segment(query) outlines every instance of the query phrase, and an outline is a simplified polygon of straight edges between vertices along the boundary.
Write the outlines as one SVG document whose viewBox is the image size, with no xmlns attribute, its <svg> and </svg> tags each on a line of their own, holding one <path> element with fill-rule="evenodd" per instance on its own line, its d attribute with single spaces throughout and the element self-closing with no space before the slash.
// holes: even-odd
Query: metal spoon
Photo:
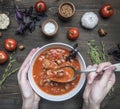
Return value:
<svg viewBox="0 0 120 109">
<path fill-rule="evenodd" d="M 65 81 L 55 81 L 58 82 L 64 82 L 62 83 L 67 82 L 68 82 L 72 81 L 76 78 L 77 74 L 85 73 L 89 73 L 94 72 L 97 70 L 96 68 L 87 70 L 76 70 L 74 67 L 70 66 L 65 66 L 58 68 L 61 69 L 67 68 L 72 71 L 73 71 L 74 76 L 73 74 L 72 78 L 69 79 Z M 115 66 L 116 67 L 115 71 L 118 72 L 120 71 L 120 63 L 116 63 L 118 64 L 114 64 L 110 66 L 105 68 L 104 71 L 111 67 L 111 66 Z M 54 80 L 53 79 L 53 81 L 54 81 Z"/>
</svg>

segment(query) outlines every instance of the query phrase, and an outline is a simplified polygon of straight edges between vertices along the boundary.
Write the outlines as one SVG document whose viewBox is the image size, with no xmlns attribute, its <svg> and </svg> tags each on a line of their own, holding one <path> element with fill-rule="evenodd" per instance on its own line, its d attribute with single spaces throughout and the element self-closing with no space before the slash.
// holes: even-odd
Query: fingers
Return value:
<svg viewBox="0 0 120 109">
<path fill-rule="evenodd" d="M 116 77 L 115 78 L 115 73 L 112 73 L 111 77 L 108 82 L 107 88 L 107 92 L 109 92 L 111 88 L 112 88 L 115 83 Z"/>
<path fill-rule="evenodd" d="M 110 65 L 113 65 L 110 62 L 105 62 L 98 65 L 97 71 L 95 72 L 102 73 L 101 82 L 102 84 L 105 84 L 106 82 L 108 82 L 111 76 L 113 71 L 115 70 L 115 67 L 112 66 Z M 104 70 L 106 67 L 109 67 L 108 69 L 104 71 Z M 109 66 L 111 66 L 110 68 Z M 104 72 L 103 72 L 104 71 Z"/>
<path fill-rule="evenodd" d="M 92 84 L 86 84 L 85 91 L 84 89 L 83 97 L 86 103 L 87 101 L 88 103 L 88 99 L 92 86 Z"/>
<path fill-rule="evenodd" d="M 83 97 L 86 103 L 87 101 L 88 103 L 88 98 L 91 90 L 92 88 L 92 84 L 94 80 L 97 75 L 96 72 L 93 72 L 87 75 L 87 82 L 84 92 Z M 90 64 L 87 68 L 87 71 L 89 69 L 96 68 L 98 66 L 96 64 L 92 66 Z"/>
<path fill-rule="evenodd" d="M 87 80 L 88 84 L 92 84 L 92 83 L 98 74 L 96 72 L 92 72 L 87 75 Z M 96 64 L 90 67 L 90 65 L 87 69 L 97 68 L 98 65 Z"/>
<path fill-rule="evenodd" d="M 104 72 L 101 78 L 100 83 L 104 85 L 105 87 L 107 85 L 110 80 L 111 80 L 111 83 L 112 81 L 113 77 L 112 79 L 113 73 L 113 72 L 115 69 L 115 67 L 111 66 L 113 67 L 111 67 L 104 71 Z M 110 85 L 112 86 L 113 84 Z M 114 83 L 114 80 L 113 81 Z"/>
<path fill-rule="evenodd" d="M 19 82 L 19 79 L 20 81 L 23 75 L 20 74 L 22 74 L 22 70 L 24 70 L 25 69 L 27 64 L 28 64 L 30 60 L 33 55 L 39 48 L 34 49 L 36 48 L 32 49 L 24 61 L 19 71 L 17 77 Z M 25 74 L 24 76 L 26 77 Z M 27 74 L 27 71 L 26 72 Z"/>
<path fill-rule="evenodd" d="M 101 81 L 103 81 L 103 82 L 108 82 L 109 79 L 110 77 L 112 72 L 113 72 L 113 70 L 115 70 L 115 67 L 111 67 L 105 71 L 103 76 L 103 71 L 107 67 L 111 66 L 111 63 L 110 62 L 105 62 L 98 65 L 98 66 L 95 64 L 95 65 L 93 65 L 93 67 L 90 68 L 97 68 L 96 72 L 92 72 L 90 74 L 88 74 L 87 78 L 88 77 L 88 83 L 91 84 L 94 80 L 99 74 L 102 74 L 101 76 L 102 76 Z M 109 72 L 109 74 L 106 74 L 105 72 Z M 96 73 L 96 72 L 98 72 Z"/>
<path fill-rule="evenodd" d="M 20 70 L 23 69 L 24 66 L 28 63 L 32 56 L 36 51 L 35 47 L 34 49 L 31 50 L 27 57 L 24 61 L 20 69 Z"/>
<path fill-rule="evenodd" d="M 83 95 L 84 100 L 86 100 L 86 102 L 88 102 L 87 99 L 89 95 L 89 93 L 91 89 L 91 86 L 87 83 Z M 92 67 L 91 65 L 88 66 L 87 69 L 91 69 Z M 87 79 L 88 82 L 89 78 Z M 88 76 L 87 77 L 88 77 Z"/>
<path fill-rule="evenodd" d="M 99 64 L 97 70 L 96 70 L 97 73 L 101 74 L 101 77 L 99 81 L 100 84 L 105 87 L 108 87 L 107 89 L 108 89 L 108 92 L 115 82 L 115 75 L 113 72 L 115 70 L 115 67 L 114 66 L 111 66 L 112 64 L 110 62 L 104 62 L 104 63 Z M 109 68 L 104 71 L 104 70 L 106 67 L 109 67 Z M 109 67 L 110 65 L 111 67 Z M 104 71 L 104 72 L 103 71 Z"/>
<path fill-rule="evenodd" d="M 109 62 L 106 62 L 99 64 L 97 69 L 96 72 L 102 72 L 104 68 L 105 68 L 111 65 L 111 63 Z"/>
<path fill-rule="evenodd" d="M 21 75 L 22 79 L 21 77 L 21 81 L 27 80 L 28 78 L 27 77 L 28 69 L 29 71 L 29 66 L 30 66 L 28 62 L 23 68 Z"/>
</svg>

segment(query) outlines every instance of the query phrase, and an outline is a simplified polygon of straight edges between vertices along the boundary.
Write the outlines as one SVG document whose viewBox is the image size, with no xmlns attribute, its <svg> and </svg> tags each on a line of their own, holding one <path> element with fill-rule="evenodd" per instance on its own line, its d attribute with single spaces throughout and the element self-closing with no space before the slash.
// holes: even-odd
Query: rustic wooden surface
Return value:
<svg viewBox="0 0 120 109">
<path fill-rule="evenodd" d="M 24 44 L 26 48 L 22 51 L 21 52 L 18 48 L 15 54 L 16 63 L 14 66 L 14 68 L 21 65 L 23 61 L 26 57 L 31 49 L 39 46 L 40 47 L 48 43 L 55 42 L 62 42 L 67 43 L 71 45 L 75 44 L 76 42 L 80 44 L 79 45 L 80 52 L 83 56 L 85 60 L 87 65 L 91 64 L 89 57 L 87 53 L 88 51 L 88 47 L 87 42 L 92 39 L 95 39 L 98 44 L 101 40 L 105 42 L 106 51 L 113 46 L 114 46 L 119 43 L 120 43 L 120 0 L 71 0 L 67 0 L 65 1 L 69 1 L 73 2 L 76 8 L 76 12 L 74 16 L 71 21 L 67 22 L 63 22 L 58 18 L 57 11 L 59 4 L 65 0 L 43 0 L 46 2 L 47 6 L 47 10 L 46 14 L 47 14 L 49 18 L 53 18 L 57 21 L 59 25 L 59 29 L 58 33 L 55 37 L 51 39 L 47 39 L 41 32 L 41 28 L 37 27 L 35 31 L 32 33 L 27 32 L 23 35 L 16 35 L 15 32 L 18 25 L 14 17 L 14 4 L 18 4 L 21 8 L 27 8 L 34 4 L 37 0 L 0 0 L 0 13 L 6 13 L 10 16 L 11 23 L 8 29 L 4 31 L 0 30 L 3 34 L 3 36 L 0 40 L 0 48 L 4 49 L 3 46 L 3 42 L 5 38 L 12 37 L 16 39 L 19 44 Z M 8 78 L 3 87 L 0 91 L 0 109 L 21 109 L 22 103 L 22 101 L 20 92 L 17 81 L 17 73 Z M 55 102 L 51 102 L 43 99 L 42 98 L 40 102 L 39 109 L 52 109 L 50 108 L 59 109 L 81 109 L 82 105 L 82 96 L 84 88 L 83 88 L 76 96 L 69 100 L 62 102 L 57 103 Z M 102 105 L 102 109 L 120 109 L 120 73 L 116 75 L 116 82 L 114 87 L 114 91 L 107 97 Z M 88 11 L 92 11 L 96 13 L 98 15 L 99 19 L 99 23 L 95 29 L 91 30 L 87 30 L 81 27 L 80 23 L 80 19 L 83 13 L 84 13 Z M 115 11 L 114 15 L 110 18 L 106 20 L 102 18 L 99 14 L 99 10 L 100 8 L 104 3 L 108 3 L 112 4 L 115 10 Z M 80 32 L 80 37 L 75 41 L 71 41 L 67 39 L 66 34 L 67 30 L 71 27 L 78 27 Z M 108 35 L 104 37 L 100 37 L 98 34 L 98 30 L 99 28 L 103 28 L 107 31 Z M 5 68 L 6 68 L 7 62 L 5 65 L 1 65 L 0 68 L 0 77 L 3 73 Z M 110 58 L 110 61 L 114 63 L 116 61 Z"/>
</svg>

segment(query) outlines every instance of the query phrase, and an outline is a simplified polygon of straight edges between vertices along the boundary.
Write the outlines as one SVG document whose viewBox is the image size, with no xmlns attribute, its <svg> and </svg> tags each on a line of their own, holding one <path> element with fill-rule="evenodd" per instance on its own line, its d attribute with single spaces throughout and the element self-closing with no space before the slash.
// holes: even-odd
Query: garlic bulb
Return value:
<svg viewBox="0 0 120 109">
<path fill-rule="evenodd" d="M 10 21 L 9 17 L 5 14 L 0 14 L 0 29 L 7 29 L 8 25 L 9 27 Z"/>
<path fill-rule="evenodd" d="M 98 23 L 98 19 L 97 15 L 93 12 L 87 12 L 82 16 L 81 21 L 82 26 L 88 29 L 93 29 Z"/>
</svg>

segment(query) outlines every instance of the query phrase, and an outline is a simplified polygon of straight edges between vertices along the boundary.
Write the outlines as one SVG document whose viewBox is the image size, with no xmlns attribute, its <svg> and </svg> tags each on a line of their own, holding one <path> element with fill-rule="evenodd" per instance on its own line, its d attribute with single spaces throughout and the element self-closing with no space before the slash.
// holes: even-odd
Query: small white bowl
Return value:
<svg viewBox="0 0 120 109">
<path fill-rule="evenodd" d="M 28 75 L 28 78 L 33 89 L 38 95 L 45 99 L 52 101 L 62 101 L 67 100 L 71 98 L 77 94 L 81 89 L 83 86 L 85 82 L 86 76 L 83 72 L 81 75 L 81 77 L 78 84 L 77 85 L 74 89 L 67 93 L 62 95 L 51 95 L 42 91 L 43 90 L 40 90 L 34 81 L 32 73 L 32 69 L 34 62 L 40 53 L 49 48 L 56 47 L 60 47 L 65 48 L 69 50 L 73 49 L 73 47 L 69 45 L 64 43 L 59 43 L 59 42 L 57 43 L 52 43 L 45 45 L 38 50 L 32 57 L 30 63 L 31 66 L 30 67 Z M 78 51 L 78 53 L 77 57 L 81 65 L 81 69 L 86 69 L 85 61 L 84 60 L 80 53 Z"/>
<path fill-rule="evenodd" d="M 51 38 L 57 34 L 58 30 L 58 23 L 53 19 L 47 19 L 43 21 L 42 24 L 42 32 L 47 36 L 49 37 L 47 38 Z"/>
</svg>

